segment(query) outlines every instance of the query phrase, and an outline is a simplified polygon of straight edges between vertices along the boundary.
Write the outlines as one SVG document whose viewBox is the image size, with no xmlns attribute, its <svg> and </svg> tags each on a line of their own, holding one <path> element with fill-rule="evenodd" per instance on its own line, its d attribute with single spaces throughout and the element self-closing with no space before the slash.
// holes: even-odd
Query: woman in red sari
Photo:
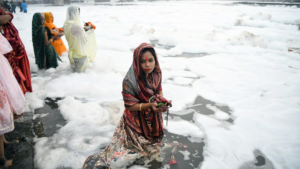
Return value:
<svg viewBox="0 0 300 169">
<path fill-rule="evenodd" d="M 158 104 L 157 102 L 148 102 L 154 98 L 159 98 L 160 101 L 170 105 L 171 102 L 162 97 L 163 96 L 161 84 L 162 75 L 157 56 L 152 46 L 146 43 L 143 43 L 135 49 L 134 54 L 133 63 L 123 81 L 123 90 L 122 92 L 125 105 L 125 110 L 123 116 L 118 124 L 110 144 L 99 154 L 91 156 L 85 161 L 83 168 L 86 169 L 97 169 L 110 167 L 115 168 L 123 167 L 138 159 L 144 158 L 148 159 L 152 159 L 155 154 L 159 153 L 163 144 L 161 143 L 164 132 L 163 129 L 163 125 L 162 112 L 166 111 L 167 107 L 165 106 L 157 108 Z"/>
<path fill-rule="evenodd" d="M 24 94 L 27 92 L 32 92 L 31 79 L 30 68 L 27 54 L 24 46 L 19 36 L 18 30 L 17 30 L 11 22 L 14 16 L 10 13 L 4 13 L 4 12 L 0 7 L 0 31 L 4 37 L 8 40 L 13 49 L 12 51 L 4 55 L 6 57 L 10 64 L 13 71 L 13 73 L 17 80 Z"/>
</svg>

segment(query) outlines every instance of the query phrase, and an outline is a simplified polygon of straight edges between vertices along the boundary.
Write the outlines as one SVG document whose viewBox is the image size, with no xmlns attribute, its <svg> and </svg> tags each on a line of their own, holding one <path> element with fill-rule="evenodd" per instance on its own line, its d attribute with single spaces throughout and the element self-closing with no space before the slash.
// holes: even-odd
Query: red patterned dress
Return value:
<svg viewBox="0 0 300 169">
<path fill-rule="evenodd" d="M 162 113 L 156 113 L 152 111 L 140 111 L 130 112 L 127 108 L 139 103 L 148 103 L 149 98 L 161 92 L 162 89 L 161 84 L 161 72 L 156 54 L 156 66 L 152 73 L 149 74 L 147 78 L 143 78 L 143 73 L 140 67 L 140 60 L 143 50 L 147 48 L 152 50 L 156 53 L 151 45 L 144 43 L 135 49 L 133 63 L 123 81 L 123 89 L 122 93 L 125 106 L 125 110 L 123 116 L 118 124 L 110 144 L 100 153 L 89 157 L 84 164 L 83 169 L 100 169 L 104 167 L 121 168 L 137 160 L 144 159 L 141 161 L 148 161 L 159 158 L 160 152 L 165 145 L 161 143 L 163 135 L 164 135 Z"/>
<path fill-rule="evenodd" d="M 12 51 L 4 55 L 6 57 L 10 64 L 13 71 L 13 73 L 19 84 L 24 94 L 27 92 L 32 92 L 31 80 L 30 67 L 28 57 L 26 52 L 25 47 L 20 39 L 18 31 L 11 22 L 10 20 L 8 23 L 2 26 L 3 34 L 3 35 L 9 42 L 13 49 Z M 4 11 L 0 8 L 0 15 L 5 15 Z"/>
</svg>

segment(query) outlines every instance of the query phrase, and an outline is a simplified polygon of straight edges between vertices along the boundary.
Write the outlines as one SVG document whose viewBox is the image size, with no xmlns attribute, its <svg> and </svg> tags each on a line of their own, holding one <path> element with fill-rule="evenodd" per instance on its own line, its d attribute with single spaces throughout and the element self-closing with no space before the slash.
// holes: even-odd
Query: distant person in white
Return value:
<svg viewBox="0 0 300 169">
<path fill-rule="evenodd" d="M 69 46 L 69 57 L 72 67 L 76 72 L 80 72 L 85 71 L 96 55 L 97 49 L 97 43 L 96 41 L 94 29 L 84 29 L 80 21 L 80 8 L 77 6 L 73 5 L 69 7 L 68 8 L 65 22 L 64 23 L 64 28 L 65 36 L 68 42 Z"/>
</svg>

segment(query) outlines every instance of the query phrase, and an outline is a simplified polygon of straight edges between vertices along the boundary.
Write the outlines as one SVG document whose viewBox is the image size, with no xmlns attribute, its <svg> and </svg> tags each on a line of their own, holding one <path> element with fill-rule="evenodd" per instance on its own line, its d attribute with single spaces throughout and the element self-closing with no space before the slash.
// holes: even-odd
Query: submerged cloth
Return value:
<svg viewBox="0 0 300 169">
<path fill-rule="evenodd" d="M 13 50 L 8 53 L 4 55 L 6 57 L 10 64 L 13 71 L 13 73 L 19 84 L 24 94 L 27 92 L 32 92 L 31 80 L 30 67 L 27 54 L 24 46 L 19 36 L 19 35 L 18 31 L 10 21 L 2 27 L 4 32 L 3 36 L 8 40 L 13 49 Z M 0 8 L 0 15 L 4 15 L 4 11 Z"/>
<path fill-rule="evenodd" d="M 48 28 L 49 28 L 49 29 L 53 35 L 58 35 L 56 34 L 61 32 L 59 31 L 63 31 L 63 29 L 59 29 L 53 24 L 54 20 L 53 14 L 50 12 L 45 12 L 45 21 L 44 26 Z M 62 39 L 60 38 L 56 40 L 52 43 L 52 44 L 56 51 L 59 56 L 63 55 L 61 54 L 68 51 L 67 50 L 64 44 Z"/>
<path fill-rule="evenodd" d="M 18 115 L 22 114 L 25 110 L 25 98 L 21 89 L 17 81 L 14 76 L 10 65 L 6 58 L 2 55 L 9 52 L 13 49 L 12 48 L 7 40 L 0 34 L 0 122 L 1 120 L 0 127 L 0 135 L 7 133 L 13 130 L 14 129 L 13 114 L 12 110 Z"/>
<path fill-rule="evenodd" d="M 74 64 L 71 64 L 72 69 L 76 72 L 82 72 L 88 68 L 89 64 L 89 58 L 87 56 L 83 57 L 76 57 L 78 56 L 75 52 L 73 55 L 73 60 Z M 70 60 L 70 55 L 69 58 Z M 71 63 L 71 60 L 70 61 Z"/>
<path fill-rule="evenodd" d="M 45 41 L 45 32 L 46 32 L 48 37 L 47 41 L 48 40 L 50 39 L 52 35 L 50 30 L 49 29 L 44 27 L 42 23 L 42 17 L 40 13 L 36 13 L 33 15 L 32 24 L 32 39 L 35 57 L 36 63 L 40 69 L 47 68 L 45 69 L 52 68 L 56 68 L 58 65 L 57 60 L 59 56 L 57 54 L 52 44 L 46 46 Z"/>
<path fill-rule="evenodd" d="M 100 166 L 104 166 L 116 168 L 123 166 L 140 158 L 146 158 L 151 160 L 151 158 L 155 157 L 155 154 L 159 154 L 163 144 L 161 143 L 164 132 L 163 131 L 163 124 L 162 113 L 156 113 L 152 111 L 142 111 L 130 112 L 127 108 L 139 103 L 147 103 L 150 98 L 161 91 L 161 72 L 156 54 L 156 68 L 148 76 L 144 82 L 143 77 L 143 73 L 140 67 L 140 60 L 142 52 L 145 48 L 152 48 L 154 51 L 153 47 L 145 43 L 144 43 L 134 50 L 134 57 L 133 64 L 125 77 L 123 81 L 123 97 L 125 105 L 125 111 L 115 131 L 112 139 L 109 145 L 99 154 L 91 156 L 85 161 L 83 168 L 88 169 L 100 168 Z M 144 85 L 145 81 L 148 85 Z M 149 88 L 146 86 L 153 86 Z"/>
<path fill-rule="evenodd" d="M 71 64 L 76 65 L 75 67 L 80 67 L 76 63 L 74 58 L 82 58 L 86 57 L 90 61 L 88 62 L 93 62 L 94 57 L 96 56 L 97 48 L 97 44 L 95 36 L 95 33 L 93 29 L 86 32 L 84 30 L 81 24 L 80 19 L 79 13 L 78 6 L 70 6 L 67 11 L 66 20 L 64 23 L 64 28 L 65 36 L 68 42 L 69 46 L 69 57 Z M 85 64 L 80 68 L 83 72 L 88 66 L 88 64 Z"/>
</svg>

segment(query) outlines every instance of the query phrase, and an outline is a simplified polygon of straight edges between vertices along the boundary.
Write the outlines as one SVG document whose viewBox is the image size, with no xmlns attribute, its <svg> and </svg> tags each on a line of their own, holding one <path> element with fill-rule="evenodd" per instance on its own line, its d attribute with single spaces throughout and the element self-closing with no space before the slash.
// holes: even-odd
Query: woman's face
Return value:
<svg viewBox="0 0 300 169">
<path fill-rule="evenodd" d="M 146 52 L 142 54 L 140 64 L 141 62 L 141 67 L 143 71 L 146 75 L 150 73 L 154 70 L 155 66 L 155 59 L 151 52 L 150 51 L 146 51 Z"/>
<path fill-rule="evenodd" d="M 50 13 L 51 15 L 52 23 L 54 23 L 54 17 L 52 13 Z"/>
</svg>

